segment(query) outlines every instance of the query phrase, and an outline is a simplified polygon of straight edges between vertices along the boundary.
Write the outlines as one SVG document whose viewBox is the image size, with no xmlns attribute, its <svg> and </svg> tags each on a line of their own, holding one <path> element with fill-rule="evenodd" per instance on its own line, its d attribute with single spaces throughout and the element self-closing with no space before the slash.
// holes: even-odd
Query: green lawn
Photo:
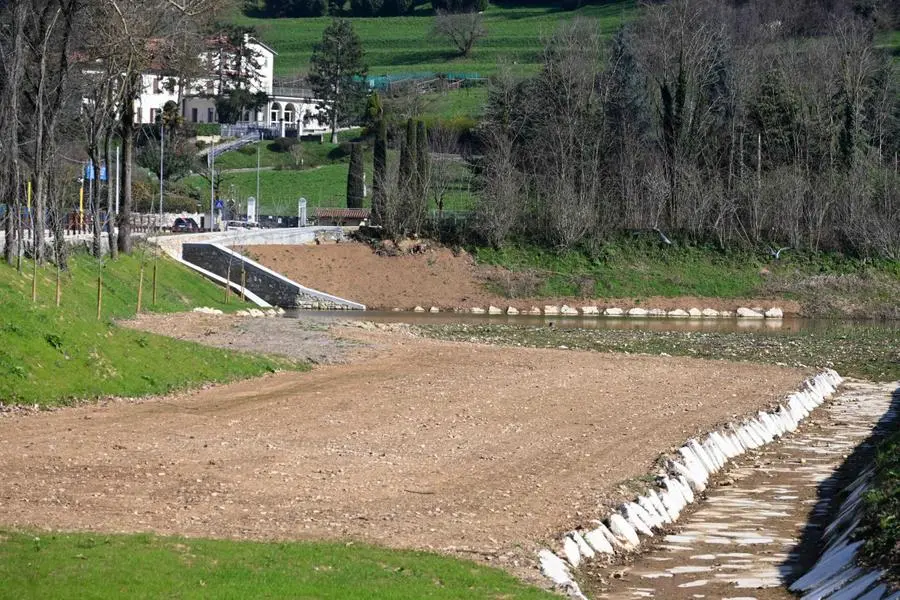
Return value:
<svg viewBox="0 0 900 600">
<path fill-rule="evenodd" d="M 370 75 L 409 72 L 476 73 L 487 75 L 496 72 L 501 61 L 507 61 L 520 73 L 536 72 L 542 37 L 551 34 L 561 20 L 577 17 L 598 18 L 603 35 L 611 35 L 623 20 L 633 16 L 636 5 L 635 0 L 612 0 L 601 4 L 586 6 L 575 11 L 565 12 L 555 7 L 519 7 L 503 8 L 491 5 L 485 12 L 484 23 L 488 37 L 478 42 L 468 58 L 457 57 L 450 44 L 432 35 L 433 19 L 429 6 L 420 7 L 412 16 L 380 18 L 351 18 L 353 24 L 362 41 Z M 255 26 L 263 40 L 277 50 L 276 75 L 291 75 L 307 71 L 313 45 L 319 41 L 323 30 L 332 21 L 330 17 L 302 19 L 262 19 L 242 16 L 233 18 L 238 24 Z"/>
<path fill-rule="evenodd" d="M 110 319 L 132 316 L 136 310 L 140 264 L 140 253 L 104 263 L 102 319 L 96 319 L 98 263 L 86 255 L 72 257 L 70 271 L 63 274 L 62 300 L 59 309 L 55 305 L 55 269 L 48 267 L 39 270 L 38 303 L 31 304 L 31 267 L 21 274 L 4 263 L 0 265 L 0 399 L 3 403 L 37 404 L 43 406 L 66 404 L 75 399 L 91 399 L 107 396 L 140 396 L 164 393 L 213 381 L 226 381 L 255 376 L 282 368 L 302 368 L 287 361 L 239 354 L 118 327 Z M 226 306 L 222 290 L 169 259 L 161 257 L 157 263 L 158 292 L 156 305 L 152 299 L 152 260 L 146 264 L 142 305 L 145 311 L 172 312 L 203 305 L 231 310 L 241 307 L 234 295 Z"/>
<path fill-rule="evenodd" d="M 363 545 L 336 543 L 264 543 L 159 537 L 151 535 L 114 535 L 0 531 L 0 598 L 106 599 L 111 598 L 195 598 L 242 599 L 246 598 L 387 599 L 552 599 L 558 596 L 524 585 L 505 572 L 473 563 L 420 552 L 387 550 Z"/>
</svg>

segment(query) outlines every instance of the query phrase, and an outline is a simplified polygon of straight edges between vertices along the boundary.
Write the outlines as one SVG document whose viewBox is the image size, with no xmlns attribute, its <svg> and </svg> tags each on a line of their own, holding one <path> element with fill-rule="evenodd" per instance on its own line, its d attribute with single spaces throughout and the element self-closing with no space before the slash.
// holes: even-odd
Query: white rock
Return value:
<svg viewBox="0 0 900 600">
<path fill-rule="evenodd" d="M 583 534 L 583 536 L 590 546 L 597 552 L 605 554 L 613 554 L 614 552 L 612 545 L 608 539 L 598 527 Z"/>
<path fill-rule="evenodd" d="M 593 558 L 596 553 L 584 539 L 578 531 L 573 531 L 568 534 L 577 544 L 579 551 L 583 558 Z"/>
<path fill-rule="evenodd" d="M 264 313 L 260 310 L 255 308 L 249 308 L 248 312 L 250 316 L 255 318 L 264 317 Z"/>
<path fill-rule="evenodd" d="M 572 581 L 567 564 L 555 554 L 545 549 L 538 552 L 542 573 L 557 585 L 562 586 L 568 586 Z"/>
<path fill-rule="evenodd" d="M 667 490 L 659 490 L 657 493 L 666 511 L 673 517 L 673 521 L 677 519 L 680 514 L 682 507 L 683 509 L 684 502 L 680 495 L 681 494 L 676 495 L 671 493 Z"/>
<path fill-rule="evenodd" d="M 698 318 L 703 316 L 701 310 L 696 308 L 689 308 L 687 312 L 688 312 L 689 316 L 693 318 Z"/>
<path fill-rule="evenodd" d="M 281 306 L 275 308 L 276 312 L 280 315 L 284 315 L 286 312 Z"/>
<path fill-rule="evenodd" d="M 642 519 L 638 510 L 640 508 L 637 504 L 631 503 L 624 503 L 619 509 L 630 525 L 638 532 L 649 537 L 653 537 L 650 525 Z"/>
<path fill-rule="evenodd" d="M 597 306 L 581 306 L 581 314 L 584 316 L 597 316 L 601 313 Z"/>
<path fill-rule="evenodd" d="M 561 314 L 567 316 L 576 316 L 580 313 L 574 308 L 564 304 L 561 308 L 560 311 Z"/>
<path fill-rule="evenodd" d="M 638 307 L 634 307 L 627 311 L 628 316 L 633 317 L 644 317 L 648 316 L 648 310 L 643 308 Z"/>
<path fill-rule="evenodd" d="M 686 500 L 687 504 L 691 504 L 695 501 L 695 497 L 690 483 L 685 476 L 679 474 L 677 480 L 681 488 L 682 493 Z"/>
<path fill-rule="evenodd" d="M 694 491 L 701 494 L 706 488 L 704 480 L 698 477 L 693 471 L 683 464 L 673 460 L 672 467 L 678 473 L 680 478 L 684 480 L 684 485 L 687 485 L 692 495 Z"/>
<path fill-rule="evenodd" d="M 606 316 L 620 316 L 624 315 L 624 310 L 620 308 L 616 307 L 609 307 L 603 310 L 603 314 Z"/>
<path fill-rule="evenodd" d="M 613 534 L 621 538 L 631 545 L 636 547 L 641 543 L 635 531 L 622 516 L 616 513 L 614 513 L 609 516 L 610 529 Z"/>
<path fill-rule="evenodd" d="M 480 307 L 474 307 L 470 309 L 471 314 L 485 314 L 485 309 Z"/>
<path fill-rule="evenodd" d="M 712 318 L 719 317 L 720 315 L 719 311 L 709 308 L 704 308 L 701 312 L 702 316 L 708 318 Z"/>
<path fill-rule="evenodd" d="M 676 309 L 668 311 L 667 316 L 670 317 L 682 318 L 690 316 L 688 312 L 682 309 Z"/>
<path fill-rule="evenodd" d="M 563 551 L 567 560 L 571 566 L 577 569 L 581 562 L 581 555 L 577 544 L 570 536 L 566 536 L 563 541 Z"/>
<path fill-rule="evenodd" d="M 491 305 L 488 308 L 488 314 L 491 315 L 499 315 L 503 314 L 503 312 L 501 308 Z"/>
<path fill-rule="evenodd" d="M 645 521 L 653 528 L 660 528 L 667 523 L 668 514 L 661 514 L 647 496 L 641 496 L 636 499 L 636 504 L 644 510 L 644 515 Z"/>
<path fill-rule="evenodd" d="M 426 312 L 424 308 L 422 306 L 418 306 L 418 305 L 414 307 L 413 311 L 417 313 L 422 313 Z"/>
<path fill-rule="evenodd" d="M 507 309 L 506 314 L 509 315 L 519 315 L 520 311 L 516 308 L 510 305 Z"/>
<path fill-rule="evenodd" d="M 764 315 L 760 312 L 745 307 L 741 307 L 737 309 L 737 316 L 741 318 L 764 318 Z"/>
<path fill-rule="evenodd" d="M 773 307 L 766 311 L 765 310 L 764 317 L 769 318 L 778 319 L 783 318 L 783 310 L 777 307 Z"/>
<path fill-rule="evenodd" d="M 528 314 L 534 316 L 538 316 L 542 314 L 540 308 L 536 307 L 532 307 L 528 312 Z"/>
<path fill-rule="evenodd" d="M 723 311 L 719 311 L 719 316 L 725 318 L 729 318 L 734 316 L 734 312 L 727 310 L 721 310 Z"/>
<path fill-rule="evenodd" d="M 235 312 L 235 316 L 245 317 L 250 316 L 250 313 L 246 310 L 240 310 Z"/>
<path fill-rule="evenodd" d="M 651 489 L 647 492 L 646 496 L 650 501 L 651 503 L 662 516 L 665 522 L 673 522 L 677 520 L 678 514 L 674 514 L 668 511 L 668 510 L 655 490 Z"/>
<path fill-rule="evenodd" d="M 435 306 L 431 306 L 429 310 L 430 313 L 439 313 L 440 311 L 441 310 L 437 307 Z"/>
<path fill-rule="evenodd" d="M 648 316 L 653 317 L 663 317 L 667 316 L 666 310 L 657 308 L 653 308 L 648 310 Z"/>
<path fill-rule="evenodd" d="M 690 440 L 687 444 L 709 474 L 713 474 L 718 470 L 715 461 L 707 455 L 706 451 L 702 447 L 696 440 Z"/>
<path fill-rule="evenodd" d="M 883 571 L 875 571 L 863 575 L 851 583 L 847 584 L 828 598 L 830 600 L 853 600 L 859 598 L 862 593 L 883 576 Z"/>
<path fill-rule="evenodd" d="M 265 313 L 267 317 L 273 317 L 277 316 L 277 312 L 273 309 L 270 308 L 265 311 Z"/>
<path fill-rule="evenodd" d="M 559 315 L 559 307 L 550 305 L 545 305 L 543 312 L 544 315 L 552 316 Z"/>
<path fill-rule="evenodd" d="M 593 520 L 592 523 L 595 527 L 592 532 L 597 533 L 603 536 L 611 546 L 613 549 L 620 550 L 629 550 L 633 548 L 633 546 L 625 541 L 620 539 L 614 535 L 606 525 L 602 522 L 597 520 Z"/>
</svg>

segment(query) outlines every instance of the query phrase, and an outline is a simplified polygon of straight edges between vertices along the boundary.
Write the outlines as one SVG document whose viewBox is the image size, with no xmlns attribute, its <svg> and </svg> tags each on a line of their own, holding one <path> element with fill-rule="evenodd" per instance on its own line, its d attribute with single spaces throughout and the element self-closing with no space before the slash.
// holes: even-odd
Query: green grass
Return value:
<svg viewBox="0 0 900 600">
<path fill-rule="evenodd" d="M 778 297 L 800 301 L 806 316 L 832 317 L 838 316 L 899 318 L 896 298 L 900 291 L 900 262 L 863 260 L 837 254 L 786 252 L 779 261 L 774 261 L 765 249 L 724 251 L 708 246 L 682 245 L 664 246 L 653 232 L 636 237 L 612 239 L 592 253 L 575 250 L 561 253 L 533 246 L 509 246 L 501 249 L 473 248 L 473 253 L 479 262 L 503 267 L 513 272 L 513 276 L 495 281 L 495 291 L 510 297 L 526 296 L 616 298 L 632 299 L 637 305 L 646 297 L 699 296 L 721 298 Z"/>
<path fill-rule="evenodd" d="M 889 578 L 900 584 L 900 430 L 891 436 L 879 443 L 876 449 L 875 463 L 876 471 L 872 486 L 865 495 L 861 526 L 857 531 L 857 538 L 866 540 L 863 550 L 863 554 L 867 563 L 887 570 Z"/>
<path fill-rule="evenodd" d="M 571 12 L 560 11 L 556 6 L 503 8 L 491 5 L 485 12 L 484 23 L 488 37 L 478 42 L 468 58 L 458 57 L 451 44 L 431 34 L 434 20 L 429 7 L 420 7 L 412 16 L 381 18 L 351 18 L 354 28 L 361 38 L 370 75 L 408 72 L 461 72 L 487 75 L 496 72 L 501 61 L 508 61 L 519 73 L 531 73 L 537 70 L 542 38 L 552 33 L 562 20 L 578 17 L 597 18 L 603 35 L 611 35 L 623 20 L 631 18 L 637 9 L 634 0 L 613 0 L 602 4 L 586 6 Z M 264 40 L 278 52 L 275 66 L 277 75 L 291 75 L 307 71 L 313 45 L 320 41 L 322 32 L 330 21 L 331 17 L 300 19 L 272 19 L 252 18 L 241 15 L 233 18 L 238 24 L 255 26 Z"/>
<path fill-rule="evenodd" d="M 364 545 L 332 543 L 267 543 L 190 539 L 144 535 L 62 534 L 57 533 L 0 531 L 0 598 L 104 599 L 109 598 L 237 598 L 303 598 L 330 599 L 363 598 L 408 599 L 552 599 L 555 595 L 522 584 L 504 572 L 467 561 L 453 559 L 422 552 L 386 550 Z"/>
<path fill-rule="evenodd" d="M 72 256 L 70 271 L 63 275 L 62 303 L 58 309 L 55 305 L 55 271 L 52 267 L 39 270 L 38 304 L 31 304 L 31 276 L 29 268 L 22 274 L 4 264 L 0 265 L 0 377 L 0 400 L 4 403 L 36 404 L 42 406 L 64 405 L 74 400 L 114 396 L 133 397 L 165 393 L 213 381 L 220 382 L 255 376 L 283 368 L 301 368 L 288 361 L 239 354 L 118 327 L 110 320 L 135 315 L 141 255 L 137 254 L 105 263 L 103 270 L 103 297 L 102 320 L 96 319 L 97 262 L 85 255 Z M 241 306 L 236 297 L 226 306 L 222 290 L 167 258 L 158 260 L 158 295 L 156 304 L 152 303 L 152 262 L 148 263 L 145 271 L 143 305 L 146 311 L 161 312 L 183 311 L 199 305 L 234 310 Z"/>
</svg>

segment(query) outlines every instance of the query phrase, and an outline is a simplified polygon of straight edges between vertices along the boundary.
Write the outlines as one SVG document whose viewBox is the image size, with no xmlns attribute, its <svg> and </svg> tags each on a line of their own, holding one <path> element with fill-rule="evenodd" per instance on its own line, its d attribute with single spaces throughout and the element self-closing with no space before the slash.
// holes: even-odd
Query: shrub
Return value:
<svg viewBox="0 0 900 600">
<path fill-rule="evenodd" d="M 384 0 L 350 0 L 351 12 L 353 16 L 364 17 L 369 17 L 376 16 L 381 13 L 384 5 Z"/>
<path fill-rule="evenodd" d="M 298 143 L 298 138 L 289 137 L 279 137 L 270 143 L 268 147 L 270 151 L 282 153 L 289 152 L 293 146 Z"/>
<path fill-rule="evenodd" d="M 221 135 L 221 128 L 220 124 L 216 123 L 195 123 L 196 131 L 196 135 L 201 136 L 208 136 Z"/>
<path fill-rule="evenodd" d="M 401 16 L 412 12 L 414 5 L 413 0 L 385 0 L 382 9 L 381 14 L 385 16 Z"/>
</svg>

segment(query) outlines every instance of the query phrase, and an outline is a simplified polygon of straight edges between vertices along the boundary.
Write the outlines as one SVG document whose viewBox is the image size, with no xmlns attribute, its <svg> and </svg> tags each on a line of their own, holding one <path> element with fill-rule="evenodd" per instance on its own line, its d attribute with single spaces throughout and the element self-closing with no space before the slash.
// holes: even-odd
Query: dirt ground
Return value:
<svg viewBox="0 0 900 600">
<path fill-rule="evenodd" d="M 634 299 L 613 299 L 591 300 L 572 298 L 511 300 L 490 292 L 484 287 L 485 277 L 495 268 L 477 266 L 469 254 L 455 255 L 447 248 L 431 248 L 423 254 L 389 257 L 376 255 L 369 246 L 356 242 L 343 242 L 338 244 L 248 246 L 243 249 L 257 261 L 306 286 L 364 304 L 370 309 L 389 310 L 396 308 L 410 310 L 417 305 L 427 309 L 433 306 L 444 309 L 496 306 L 504 308 L 510 305 L 522 309 L 549 304 L 567 303 L 573 306 L 592 304 L 627 308 L 633 306 Z M 796 302 L 766 299 L 726 299 L 687 297 L 674 298 L 650 297 L 641 302 L 644 307 L 666 309 L 710 308 L 718 310 L 734 310 L 740 306 L 769 308 L 778 305 L 788 314 L 798 314 L 799 306 Z"/>
<path fill-rule="evenodd" d="M 767 404 L 798 385 L 805 373 L 795 369 L 718 361 L 537 349 L 504 348 L 420 339 L 407 332 L 340 327 L 335 334 L 365 352 L 347 364 L 319 366 L 309 373 L 284 373 L 156 400 L 107 403 L 28 415 L 10 414 L 0 417 L 0 524 L 7 526 L 126 532 L 140 531 L 229 538 L 362 540 L 394 547 L 420 548 L 485 559 L 521 573 L 540 544 L 598 515 L 598 506 L 617 497 L 619 483 L 646 474 L 657 456 L 697 432 Z M 227 319 L 207 326 L 210 338 L 233 335 L 234 324 Z M 285 328 L 288 340 L 298 327 L 292 319 L 271 319 Z"/>
</svg>

